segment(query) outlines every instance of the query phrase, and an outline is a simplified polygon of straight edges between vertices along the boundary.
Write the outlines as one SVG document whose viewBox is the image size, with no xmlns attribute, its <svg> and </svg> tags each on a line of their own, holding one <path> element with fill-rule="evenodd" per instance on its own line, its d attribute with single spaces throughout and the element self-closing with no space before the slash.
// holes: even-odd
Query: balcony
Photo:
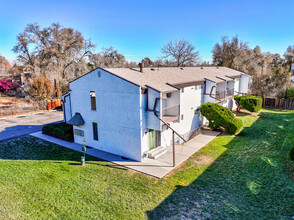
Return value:
<svg viewBox="0 0 294 220">
<path fill-rule="evenodd" d="M 226 91 L 216 91 L 216 95 L 215 96 L 216 102 L 220 102 L 225 100 L 228 99 L 232 98 L 234 95 L 234 88 L 230 89 L 226 89 Z"/>
<path fill-rule="evenodd" d="M 230 97 L 234 96 L 234 88 L 230 88 L 232 89 L 227 89 L 226 92 L 226 98 L 232 98 Z"/>
<path fill-rule="evenodd" d="M 217 102 L 223 101 L 225 99 L 226 91 L 216 91 L 216 93 L 215 98 Z"/>
<path fill-rule="evenodd" d="M 169 123 L 170 122 L 177 121 L 179 119 L 180 111 L 180 105 L 173 105 L 175 106 L 171 106 L 162 108 L 162 118 L 165 122 Z"/>
</svg>

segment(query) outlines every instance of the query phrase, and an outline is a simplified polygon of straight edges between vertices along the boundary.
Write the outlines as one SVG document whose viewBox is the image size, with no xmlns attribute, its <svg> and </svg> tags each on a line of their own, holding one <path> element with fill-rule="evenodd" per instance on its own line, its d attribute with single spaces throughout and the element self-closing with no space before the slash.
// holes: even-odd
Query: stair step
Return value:
<svg viewBox="0 0 294 220">
<path fill-rule="evenodd" d="M 149 150 L 148 157 L 152 159 L 156 159 L 160 156 L 166 153 L 167 151 L 166 147 L 160 146 L 156 148 L 150 151 Z"/>
</svg>

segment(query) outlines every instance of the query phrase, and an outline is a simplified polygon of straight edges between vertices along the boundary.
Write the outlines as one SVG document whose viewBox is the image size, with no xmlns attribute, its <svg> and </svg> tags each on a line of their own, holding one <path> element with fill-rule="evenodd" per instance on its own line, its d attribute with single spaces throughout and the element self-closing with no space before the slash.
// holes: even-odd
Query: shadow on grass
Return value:
<svg viewBox="0 0 294 220">
<path fill-rule="evenodd" d="M 53 161 L 53 163 L 62 163 L 59 161 L 74 161 L 67 164 L 73 166 L 81 166 L 81 157 L 85 154 L 51 143 L 28 135 L 24 136 L 0 142 L 0 160 L 34 160 Z M 96 163 L 99 162 L 107 162 L 103 160 L 86 154 L 86 164 L 108 167 L 113 169 L 128 170 L 125 168 L 114 164 L 106 163 Z"/>
<path fill-rule="evenodd" d="M 75 161 L 80 162 L 83 155 L 82 153 L 60 146 L 28 135 L 23 136 L 3 141 L 0 142 L 0 159 L 5 160 L 44 160 L 63 161 L 61 160 L 70 161 Z M 88 155 L 87 155 L 86 160 L 93 161 L 102 161 L 104 160 Z"/>
<path fill-rule="evenodd" d="M 128 169 L 121 166 L 116 165 L 111 163 L 104 164 L 98 163 L 100 164 L 96 163 L 95 163 L 91 161 L 87 161 L 86 159 L 86 164 L 96 165 L 101 166 L 108 167 L 114 169 L 124 170 L 128 170 Z M 68 163 L 68 165 L 79 166 L 81 166 L 81 163 L 77 163 L 79 162 L 75 163 Z M 98 161 L 102 161 L 104 160 L 100 160 Z M 87 156 L 86 157 L 87 159 Z"/>
<path fill-rule="evenodd" d="M 294 141 L 294 112 L 275 111 L 271 112 L 262 112 L 260 118 L 255 121 L 250 127 L 245 127 L 241 133 L 224 146 L 227 150 L 221 155 L 200 175 L 188 186 L 177 186 L 175 191 L 153 210 L 146 213 L 149 219 L 240 219 L 273 219 L 288 218 L 294 216 L 294 182 L 291 178 L 290 170 L 285 167 L 289 164 L 288 153 L 290 146 L 287 141 L 291 140 Z M 181 175 L 181 172 L 193 172 L 197 167 L 190 170 L 180 170 L 174 175 Z M 287 131 L 282 127 L 288 127 Z M 214 141 L 221 140 L 216 138 Z"/>
</svg>

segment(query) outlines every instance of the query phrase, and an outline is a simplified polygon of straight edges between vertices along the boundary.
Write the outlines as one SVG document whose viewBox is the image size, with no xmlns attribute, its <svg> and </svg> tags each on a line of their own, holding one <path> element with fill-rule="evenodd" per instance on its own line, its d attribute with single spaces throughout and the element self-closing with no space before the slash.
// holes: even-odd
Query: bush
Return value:
<svg viewBox="0 0 294 220">
<path fill-rule="evenodd" d="M 294 147 L 292 147 L 289 152 L 289 154 L 290 160 L 294 161 Z"/>
<path fill-rule="evenodd" d="M 47 135 L 51 136 L 67 141 L 72 142 L 74 141 L 73 132 L 73 126 L 63 122 L 61 123 L 57 123 L 45 125 L 42 129 L 42 133 Z"/>
<path fill-rule="evenodd" d="M 251 112 L 257 112 L 261 109 L 262 105 L 262 100 L 261 98 L 250 95 L 244 95 L 239 98 L 240 101 L 239 102 L 241 107 Z"/>
<path fill-rule="evenodd" d="M 206 103 L 208 104 L 203 104 L 201 108 L 201 114 L 206 117 L 209 121 L 209 126 L 213 129 L 215 129 L 224 128 L 226 133 L 230 134 L 234 134 L 238 132 L 241 128 L 243 124 L 241 120 L 237 118 L 235 118 L 234 114 L 227 108 L 219 105 L 211 103 Z"/>
<path fill-rule="evenodd" d="M 290 87 L 292 88 L 288 88 L 287 90 L 287 94 L 286 92 L 287 95 L 287 98 L 290 99 L 294 99 L 294 88 Z"/>
</svg>

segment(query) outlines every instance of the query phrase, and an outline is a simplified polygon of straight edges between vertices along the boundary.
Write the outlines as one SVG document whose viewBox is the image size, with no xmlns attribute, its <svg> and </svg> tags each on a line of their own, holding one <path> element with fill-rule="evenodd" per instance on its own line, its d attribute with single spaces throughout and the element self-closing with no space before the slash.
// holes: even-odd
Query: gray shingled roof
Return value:
<svg viewBox="0 0 294 220">
<path fill-rule="evenodd" d="M 79 126 L 84 124 L 84 121 L 80 113 L 75 113 L 75 114 L 67 123 L 72 125 Z"/>
<path fill-rule="evenodd" d="M 178 90 L 167 84 L 176 85 L 184 83 L 197 82 L 203 81 L 206 79 L 218 83 L 224 82 L 224 80 L 232 82 L 233 78 L 239 77 L 244 73 L 225 67 L 182 67 L 184 68 L 176 67 L 163 67 L 159 68 L 153 67 L 145 67 L 142 74 L 139 69 L 121 68 L 106 68 L 105 70 L 110 72 L 116 75 L 144 88 L 147 86 L 149 86 L 159 91 L 164 92 L 170 92 Z"/>
</svg>

